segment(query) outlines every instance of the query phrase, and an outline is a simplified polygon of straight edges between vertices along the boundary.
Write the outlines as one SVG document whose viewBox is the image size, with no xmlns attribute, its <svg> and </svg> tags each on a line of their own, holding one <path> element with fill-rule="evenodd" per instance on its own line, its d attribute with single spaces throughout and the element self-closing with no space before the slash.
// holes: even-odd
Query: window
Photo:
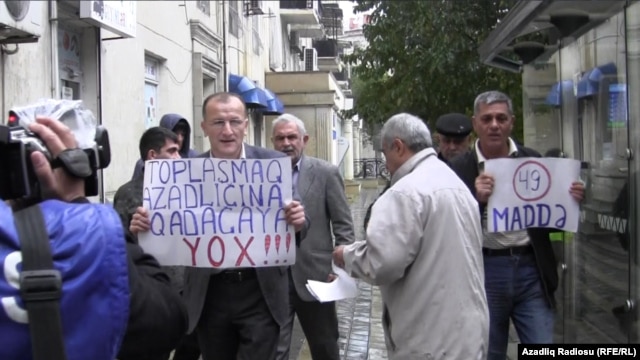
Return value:
<svg viewBox="0 0 640 360">
<path fill-rule="evenodd" d="M 228 2 L 229 6 L 229 33 L 235 37 L 239 37 L 240 23 L 239 25 L 240 18 L 238 14 L 238 6 L 239 0 L 232 0 Z"/>
<path fill-rule="evenodd" d="M 145 60 L 145 84 L 144 88 L 145 104 L 145 113 L 144 117 L 145 121 L 145 128 L 147 129 L 151 127 L 158 126 L 157 111 L 158 101 L 157 92 L 159 76 L 158 75 L 159 65 L 157 60 L 147 57 Z"/>
<path fill-rule="evenodd" d="M 61 77 L 65 78 L 66 80 L 77 81 L 78 74 L 81 74 L 81 56 L 82 36 L 80 32 L 76 32 L 60 28 L 58 31 L 58 49 L 59 65 Z"/>
<path fill-rule="evenodd" d="M 253 16 L 252 19 L 252 26 L 253 42 L 252 40 L 253 47 L 253 51 L 255 55 L 260 55 L 262 45 L 260 37 L 260 20 L 258 16 Z"/>
<path fill-rule="evenodd" d="M 208 16 L 210 16 L 210 1 L 197 1 L 197 5 L 198 9 Z"/>
</svg>

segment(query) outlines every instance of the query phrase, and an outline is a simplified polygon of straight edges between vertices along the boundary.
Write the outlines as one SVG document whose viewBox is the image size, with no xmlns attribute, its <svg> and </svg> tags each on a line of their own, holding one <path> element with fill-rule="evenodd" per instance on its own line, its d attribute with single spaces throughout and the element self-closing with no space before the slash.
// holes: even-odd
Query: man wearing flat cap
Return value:
<svg viewBox="0 0 640 360">
<path fill-rule="evenodd" d="M 440 116 L 437 120 L 435 125 L 438 135 L 439 151 L 438 158 L 446 162 L 463 153 L 469 150 L 470 142 L 470 134 L 472 130 L 472 123 L 470 118 L 465 115 L 458 113 L 451 113 Z"/>
</svg>

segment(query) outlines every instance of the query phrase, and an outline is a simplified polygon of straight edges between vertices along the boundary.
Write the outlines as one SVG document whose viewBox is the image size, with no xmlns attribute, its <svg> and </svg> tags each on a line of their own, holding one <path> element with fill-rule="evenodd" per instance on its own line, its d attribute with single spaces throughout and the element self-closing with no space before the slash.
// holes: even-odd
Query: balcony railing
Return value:
<svg viewBox="0 0 640 360">
<path fill-rule="evenodd" d="M 343 34 L 343 12 L 337 3 L 333 3 L 327 4 L 323 4 L 321 21 L 322 25 L 323 25 L 328 36 L 334 39 Z"/>
<path fill-rule="evenodd" d="M 349 81 L 348 75 L 345 67 L 344 69 L 343 67 L 342 71 L 332 71 L 332 73 L 337 81 Z"/>
<path fill-rule="evenodd" d="M 354 160 L 354 178 L 371 179 L 379 178 L 390 179 L 390 173 L 387 168 L 384 160 L 376 158 L 366 158 L 362 159 Z"/>
<path fill-rule="evenodd" d="M 300 10 L 309 9 L 315 9 L 317 12 L 319 17 L 322 18 L 322 5 L 320 0 L 280 0 L 280 9 L 302 9 Z"/>
<path fill-rule="evenodd" d="M 313 40 L 312 44 L 313 48 L 315 48 L 317 52 L 318 57 L 329 57 L 334 58 L 338 56 L 338 47 L 337 40 L 331 39 L 326 39 L 324 40 Z"/>
</svg>

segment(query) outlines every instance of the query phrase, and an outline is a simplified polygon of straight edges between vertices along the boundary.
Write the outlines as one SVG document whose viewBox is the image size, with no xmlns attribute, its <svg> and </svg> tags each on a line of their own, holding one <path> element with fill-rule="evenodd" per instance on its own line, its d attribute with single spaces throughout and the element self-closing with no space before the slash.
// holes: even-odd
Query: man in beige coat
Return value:
<svg viewBox="0 0 640 360">
<path fill-rule="evenodd" d="M 381 132 L 382 144 L 387 166 L 392 175 L 391 186 L 375 203 L 367 230 L 367 240 L 336 248 L 333 255 L 335 262 L 353 276 L 380 286 L 384 305 L 383 322 L 388 353 L 391 359 L 410 360 L 414 359 L 483 360 L 487 355 L 489 320 L 485 293 L 482 248 L 482 234 L 477 203 L 466 186 L 446 164 L 438 159 L 432 144 L 430 132 L 422 120 L 408 113 L 392 116 L 384 125 Z"/>
</svg>

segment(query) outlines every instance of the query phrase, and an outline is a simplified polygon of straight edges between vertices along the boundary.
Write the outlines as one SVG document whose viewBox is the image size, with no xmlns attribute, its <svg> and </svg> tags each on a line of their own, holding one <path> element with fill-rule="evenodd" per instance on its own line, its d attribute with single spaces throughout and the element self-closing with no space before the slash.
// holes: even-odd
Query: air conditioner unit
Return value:
<svg viewBox="0 0 640 360">
<path fill-rule="evenodd" d="M 317 50 L 314 48 L 306 48 L 304 51 L 304 70 L 307 71 L 318 71 L 318 61 Z"/>
<path fill-rule="evenodd" d="M 43 11 L 43 4 L 49 3 L 45 1 L 9 1 L 0 1 L 0 43 L 20 43 L 37 42 L 42 33 Z"/>
<path fill-rule="evenodd" d="M 262 9 L 262 0 L 245 0 L 244 2 L 245 12 L 245 16 L 256 15 L 261 15 L 265 13 Z"/>
</svg>

